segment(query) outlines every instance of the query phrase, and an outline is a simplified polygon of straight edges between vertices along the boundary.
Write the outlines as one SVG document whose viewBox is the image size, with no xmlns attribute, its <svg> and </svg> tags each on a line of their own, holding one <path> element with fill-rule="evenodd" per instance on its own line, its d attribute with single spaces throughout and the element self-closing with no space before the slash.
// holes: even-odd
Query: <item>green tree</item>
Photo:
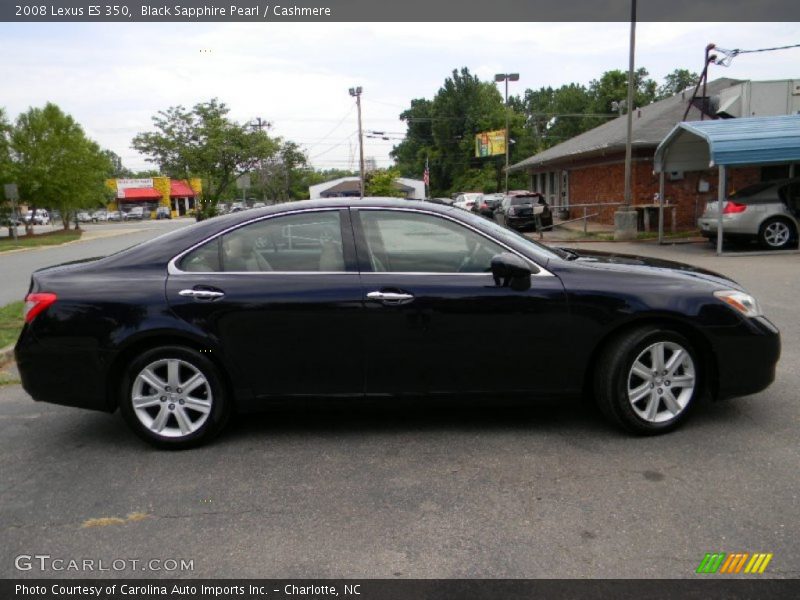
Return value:
<svg viewBox="0 0 800 600">
<path fill-rule="evenodd" d="M 19 187 L 20 198 L 28 202 L 31 211 L 41 206 L 61 211 L 64 228 L 68 228 L 72 211 L 81 208 L 87 208 L 100 205 L 106 197 L 105 180 L 112 170 L 112 165 L 96 143 L 87 138 L 79 124 L 53 104 L 49 103 L 43 108 L 32 108 L 18 116 L 10 136 L 10 144 L 13 176 Z"/>
<path fill-rule="evenodd" d="M 128 169 L 123 166 L 121 157 L 111 150 L 103 150 L 103 153 L 111 166 L 111 170 L 109 174 L 109 178 L 130 178 L 134 177 L 134 172 Z"/>
<path fill-rule="evenodd" d="M 628 75 L 627 71 L 617 70 L 612 70 L 604 73 L 599 80 L 590 81 L 589 92 L 593 98 L 590 109 L 594 113 L 610 113 L 617 112 L 621 114 L 625 113 L 624 105 L 627 101 L 627 89 Z M 634 109 L 647 105 L 656 100 L 657 94 L 657 83 L 648 77 L 649 73 L 646 68 L 642 67 L 634 72 Z M 590 119 L 588 123 L 593 127 L 598 125 L 605 121 L 604 119 L 594 120 Z M 622 108 L 614 109 L 619 103 L 623 103 Z"/>
<path fill-rule="evenodd" d="M 429 163 L 431 196 L 442 195 L 457 187 L 456 182 L 470 181 L 469 170 L 476 169 L 483 171 L 487 164 L 494 172 L 494 189 L 502 177 L 503 162 L 493 158 L 474 158 L 474 141 L 476 133 L 505 128 L 505 108 L 502 97 L 493 82 L 482 81 L 466 68 L 452 71 L 431 102 L 422 98 L 413 100 L 410 107 L 399 116 L 408 123 L 406 138 L 394 148 L 392 154 L 402 175 L 419 178 L 424 172 L 426 157 Z"/>
<path fill-rule="evenodd" d="M 402 193 L 396 185 L 397 178 L 401 176 L 399 168 L 392 168 L 388 169 L 379 169 L 368 172 L 365 176 L 365 196 L 392 197 L 402 197 Z"/>
<path fill-rule="evenodd" d="M 664 83 L 658 88 L 657 99 L 662 99 L 670 97 L 677 94 L 686 89 L 696 85 L 699 79 L 699 75 L 695 72 L 690 71 L 687 69 L 676 69 L 664 77 Z"/>
<path fill-rule="evenodd" d="M 177 179 L 188 179 L 195 176 L 203 177 L 205 182 L 198 219 L 216 214 L 216 205 L 226 192 L 233 189 L 236 180 L 240 175 L 254 171 L 261 163 L 273 157 L 279 151 L 279 143 L 260 129 L 253 129 L 249 124 L 239 124 L 228 117 L 230 109 L 216 98 L 206 102 L 197 104 L 190 110 L 182 106 L 176 106 L 160 112 L 152 118 L 156 131 L 141 133 L 134 137 L 132 147 L 147 156 L 149 161 L 157 164 L 164 174 Z"/>
<path fill-rule="evenodd" d="M 390 154 L 402 176 L 412 178 L 419 178 L 424 171 L 426 158 L 434 153 L 434 143 L 432 129 L 432 114 L 433 102 L 426 99 L 412 99 L 410 108 L 400 113 L 400 119 L 407 123 L 407 132 L 404 140 L 394 147 Z"/>
</svg>

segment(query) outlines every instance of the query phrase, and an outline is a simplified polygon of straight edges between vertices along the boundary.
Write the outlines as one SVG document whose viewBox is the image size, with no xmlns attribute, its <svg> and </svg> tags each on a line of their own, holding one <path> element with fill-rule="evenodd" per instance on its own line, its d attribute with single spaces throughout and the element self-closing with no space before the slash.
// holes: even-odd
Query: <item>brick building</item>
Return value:
<svg viewBox="0 0 800 600">
<path fill-rule="evenodd" d="M 624 198 L 624 166 L 627 131 L 627 116 L 621 116 L 511 166 L 510 171 L 526 170 L 530 176 L 530 189 L 543 193 L 553 208 L 571 208 L 571 218 L 583 215 L 583 208 L 576 209 L 574 205 L 589 204 L 588 214 L 599 213 L 596 222 L 612 225 L 617 206 Z M 656 148 L 677 123 L 681 122 L 692 92 L 691 90 L 635 110 L 633 115 L 632 168 L 632 202 L 637 207 L 654 206 L 659 188 L 659 176 L 654 172 L 653 161 Z M 711 106 L 718 105 L 721 97 L 726 107 L 731 105 L 730 98 L 747 91 L 748 116 L 794 113 L 800 103 L 800 89 L 790 80 L 782 82 L 745 82 L 724 78 L 707 83 Z M 673 206 L 678 229 L 693 229 L 707 201 L 715 200 L 717 192 L 717 170 L 668 173 L 665 180 L 666 223 L 669 227 Z M 765 167 L 744 167 L 731 169 L 728 175 L 729 189 L 734 190 L 755 182 L 789 176 L 789 165 Z M 771 102 L 758 102 L 758 96 L 748 92 L 760 85 L 770 93 L 765 96 Z M 690 108 L 686 121 L 701 119 L 700 102 Z M 727 118 L 745 115 L 709 111 Z M 790 100 L 775 102 L 775 94 Z"/>
</svg>

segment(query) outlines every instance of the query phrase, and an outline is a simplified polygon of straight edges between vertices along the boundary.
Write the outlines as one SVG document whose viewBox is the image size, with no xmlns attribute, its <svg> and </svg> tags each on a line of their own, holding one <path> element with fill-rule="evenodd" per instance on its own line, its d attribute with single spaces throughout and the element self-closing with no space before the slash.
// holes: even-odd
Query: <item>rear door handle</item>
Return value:
<svg viewBox="0 0 800 600">
<path fill-rule="evenodd" d="M 385 304 L 404 304 L 414 300 L 414 296 L 411 294 L 399 292 L 390 292 L 374 291 L 367 294 L 368 299 L 380 301 Z"/>
<path fill-rule="evenodd" d="M 185 297 L 191 297 L 203 300 L 214 300 L 223 297 L 225 293 L 218 290 L 196 289 L 184 289 L 179 292 L 179 295 Z"/>
</svg>

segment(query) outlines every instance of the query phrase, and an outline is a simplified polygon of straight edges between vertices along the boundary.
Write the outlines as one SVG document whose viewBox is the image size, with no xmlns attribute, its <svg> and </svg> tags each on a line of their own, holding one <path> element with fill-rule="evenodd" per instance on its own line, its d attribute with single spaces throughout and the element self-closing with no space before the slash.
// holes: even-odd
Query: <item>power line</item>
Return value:
<svg viewBox="0 0 800 600">
<path fill-rule="evenodd" d="M 346 113 L 338 123 L 324 136 L 319 140 L 320 142 L 325 140 L 339 128 L 345 121 L 350 115 L 353 111 L 354 106 L 350 106 L 350 107 Z"/>
</svg>

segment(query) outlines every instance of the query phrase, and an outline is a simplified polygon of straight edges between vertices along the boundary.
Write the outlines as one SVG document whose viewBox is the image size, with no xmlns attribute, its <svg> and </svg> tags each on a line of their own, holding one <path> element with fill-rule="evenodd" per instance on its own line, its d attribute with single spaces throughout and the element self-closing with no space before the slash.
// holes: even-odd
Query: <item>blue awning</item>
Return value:
<svg viewBox="0 0 800 600">
<path fill-rule="evenodd" d="M 654 168 L 656 172 L 703 170 L 722 165 L 731 166 L 792 163 L 800 161 L 800 115 L 757 117 L 712 120 L 678 123 L 658 146 L 654 159 Z"/>
</svg>

